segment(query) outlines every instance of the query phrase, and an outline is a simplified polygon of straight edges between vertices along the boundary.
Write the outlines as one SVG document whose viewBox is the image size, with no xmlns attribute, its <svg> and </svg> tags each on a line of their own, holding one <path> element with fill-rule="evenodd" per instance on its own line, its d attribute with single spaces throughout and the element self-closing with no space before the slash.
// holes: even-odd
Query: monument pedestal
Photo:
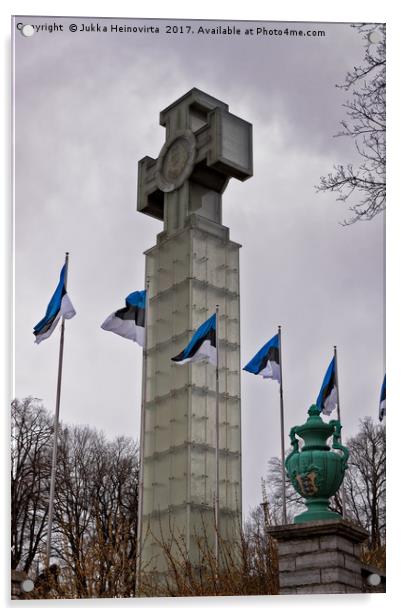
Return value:
<svg viewBox="0 0 402 616">
<path fill-rule="evenodd" d="M 309 523 L 284 525 L 269 528 L 269 534 L 278 541 L 279 574 L 280 594 L 298 594 L 359 593 L 363 592 L 362 566 L 360 559 L 361 544 L 368 537 L 368 533 L 363 529 L 347 521 L 341 519 L 332 521 L 322 520 Z"/>
</svg>

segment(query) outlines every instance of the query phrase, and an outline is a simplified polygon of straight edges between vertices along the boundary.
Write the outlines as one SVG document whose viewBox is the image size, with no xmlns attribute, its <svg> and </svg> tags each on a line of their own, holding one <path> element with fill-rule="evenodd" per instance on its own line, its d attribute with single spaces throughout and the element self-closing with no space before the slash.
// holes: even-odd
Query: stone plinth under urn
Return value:
<svg viewBox="0 0 402 616">
<path fill-rule="evenodd" d="M 272 537 L 277 540 L 279 561 L 279 582 L 281 595 L 294 594 L 359 593 L 363 592 L 362 564 L 360 558 L 361 543 L 368 537 L 368 533 L 363 529 L 341 518 L 337 520 L 323 520 L 300 524 L 294 524 L 272 527 L 268 530 Z"/>
</svg>

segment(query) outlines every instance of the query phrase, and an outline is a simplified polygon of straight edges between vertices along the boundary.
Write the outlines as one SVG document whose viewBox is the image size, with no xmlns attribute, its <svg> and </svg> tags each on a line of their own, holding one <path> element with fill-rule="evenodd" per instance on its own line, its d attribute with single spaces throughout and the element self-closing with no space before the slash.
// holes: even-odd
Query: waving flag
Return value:
<svg viewBox="0 0 402 616">
<path fill-rule="evenodd" d="M 101 328 L 107 331 L 110 331 L 130 340 L 137 342 L 140 346 L 144 347 L 145 333 L 145 320 L 146 290 L 133 292 L 125 300 L 126 306 L 113 313 L 102 323 Z"/>
<path fill-rule="evenodd" d="M 172 358 L 172 361 L 180 365 L 190 362 L 199 361 L 205 359 L 212 364 L 216 366 L 217 362 L 216 341 L 216 314 L 214 314 L 197 329 L 190 341 L 183 351 L 176 356 Z"/>
<path fill-rule="evenodd" d="M 386 375 L 384 375 L 384 378 L 381 390 L 379 409 L 379 419 L 381 422 L 386 414 Z"/>
<path fill-rule="evenodd" d="M 335 356 L 334 356 L 325 374 L 324 378 L 317 400 L 316 404 L 325 415 L 330 415 L 333 410 L 338 406 L 338 396 L 336 378 Z"/>
<path fill-rule="evenodd" d="M 286 496 L 285 493 L 286 488 L 285 467 L 285 448 L 284 425 L 284 411 L 283 388 L 282 359 L 282 335 L 281 326 L 278 326 L 278 334 L 271 338 L 258 352 L 243 369 L 253 374 L 260 375 L 264 378 L 276 380 L 279 384 L 280 412 L 281 438 L 282 478 L 282 518 L 283 524 L 287 524 Z"/>
<path fill-rule="evenodd" d="M 66 272 L 66 263 L 61 270 L 59 283 L 47 307 L 45 317 L 34 327 L 35 343 L 39 344 L 42 341 L 49 337 L 55 329 L 60 317 L 63 317 L 69 319 L 75 316 L 76 312 L 67 294 L 65 282 Z"/>
<path fill-rule="evenodd" d="M 279 348 L 279 335 L 277 334 L 266 343 L 260 350 L 243 369 L 256 375 L 260 375 L 264 378 L 270 378 L 280 383 L 280 371 Z"/>
</svg>

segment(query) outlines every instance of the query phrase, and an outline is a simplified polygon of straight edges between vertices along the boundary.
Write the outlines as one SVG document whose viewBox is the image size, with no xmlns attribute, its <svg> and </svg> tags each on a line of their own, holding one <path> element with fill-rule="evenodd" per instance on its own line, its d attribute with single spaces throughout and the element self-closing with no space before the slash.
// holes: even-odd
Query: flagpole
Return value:
<svg viewBox="0 0 402 616">
<path fill-rule="evenodd" d="M 337 392 L 337 413 L 338 421 L 341 422 L 340 405 L 339 386 L 338 375 L 337 352 L 337 348 L 338 347 L 334 346 L 335 371 L 335 377 Z M 343 480 L 341 489 L 342 497 L 342 515 L 344 519 L 346 516 L 346 500 L 345 485 Z M 340 442 L 342 442 L 341 437 L 340 438 Z"/>
<path fill-rule="evenodd" d="M 282 362 L 281 335 L 281 326 L 278 326 L 279 354 L 280 383 L 280 412 L 281 434 L 281 446 L 282 468 L 282 490 L 283 512 L 282 516 L 283 520 L 283 524 L 287 524 L 286 497 L 286 492 L 285 459 L 284 427 L 284 415 L 283 392 Z"/>
<path fill-rule="evenodd" d="M 54 505 L 55 481 L 56 473 L 57 457 L 59 420 L 61 388 L 63 362 L 64 342 L 64 337 L 65 319 L 62 315 L 59 351 L 57 388 L 56 399 L 56 404 L 53 435 L 54 435 L 51 472 L 49 501 L 47 539 L 46 548 L 46 557 L 45 564 L 47 570 L 50 564 L 52 527 L 53 523 Z M 67 283 L 68 271 L 69 253 L 65 252 L 65 272 L 64 285 L 67 293 Z"/>
<path fill-rule="evenodd" d="M 147 372 L 147 341 L 148 339 L 147 332 L 149 297 L 149 277 L 146 278 L 146 293 L 145 310 L 144 333 L 143 361 L 142 382 L 142 392 L 141 415 L 140 438 L 140 454 L 138 506 L 137 535 L 136 573 L 136 580 L 135 595 L 139 596 L 140 585 L 141 581 L 141 562 L 142 540 L 143 497 L 144 479 L 144 460 L 145 438 L 145 416 L 146 394 Z"/>
<path fill-rule="evenodd" d="M 219 516 L 220 512 L 219 493 L 219 305 L 216 305 L 216 419 L 216 450 L 215 454 L 216 474 L 216 483 L 215 506 L 215 555 L 217 572 L 219 568 Z"/>
</svg>

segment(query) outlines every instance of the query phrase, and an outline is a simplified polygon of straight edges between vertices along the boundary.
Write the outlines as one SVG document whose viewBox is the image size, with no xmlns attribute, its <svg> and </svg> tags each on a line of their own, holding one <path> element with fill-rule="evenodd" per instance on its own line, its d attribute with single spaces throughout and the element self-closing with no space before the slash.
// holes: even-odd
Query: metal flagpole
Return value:
<svg viewBox="0 0 402 616">
<path fill-rule="evenodd" d="M 149 278 L 147 278 L 146 283 L 145 319 L 144 324 L 144 336 L 143 359 L 142 382 L 141 424 L 140 429 L 140 456 L 138 506 L 137 535 L 136 573 L 136 583 L 135 594 L 138 596 L 140 588 L 141 578 L 141 562 L 142 540 L 143 497 L 144 477 L 144 452 L 145 430 L 145 413 L 146 395 L 147 373 L 147 328 L 148 318 L 149 296 Z"/>
<path fill-rule="evenodd" d="M 216 483 L 215 506 L 215 554 L 217 569 L 219 568 L 219 508 L 220 510 L 219 503 L 219 324 L 219 305 L 216 305 L 216 450 L 215 454 L 216 472 Z"/>
<path fill-rule="evenodd" d="M 337 353 L 337 348 L 338 347 L 334 346 L 335 370 L 335 379 L 337 391 L 337 413 L 338 421 L 341 422 L 340 406 L 339 385 L 338 376 Z M 342 515 L 344 519 L 346 516 L 346 500 L 345 485 L 343 480 L 341 489 L 342 499 Z M 340 437 L 340 442 L 342 442 L 342 437 Z"/>
<path fill-rule="evenodd" d="M 283 392 L 282 362 L 281 337 L 281 326 L 278 326 L 279 354 L 280 383 L 280 412 L 281 434 L 281 446 L 282 468 L 282 490 L 283 512 L 282 516 L 283 520 L 283 524 L 287 524 L 286 497 L 286 489 L 285 462 L 285 454 L 284 431 L 284 415 Z"/>
<path fill-rule="evenodd" d="M 50 485 L 48 517 L 47 542 L 46 547 L 46 558 L 45 565 L 48 570 L 50 564 L 51 548 L 51 540 L 53 520 L 55 483 L 57 458 L 58 436 L 61 387 L 64 344 L 64 339 L 65 319 L 62 315 L 59 351 L 58 372 L 56 404 L 54 423 L 54 436 Z M 65 257 L 65 272 L 64 285 L 67 293 L 68 262 L 70 253 L 66 252 Z"/>
</svg>

